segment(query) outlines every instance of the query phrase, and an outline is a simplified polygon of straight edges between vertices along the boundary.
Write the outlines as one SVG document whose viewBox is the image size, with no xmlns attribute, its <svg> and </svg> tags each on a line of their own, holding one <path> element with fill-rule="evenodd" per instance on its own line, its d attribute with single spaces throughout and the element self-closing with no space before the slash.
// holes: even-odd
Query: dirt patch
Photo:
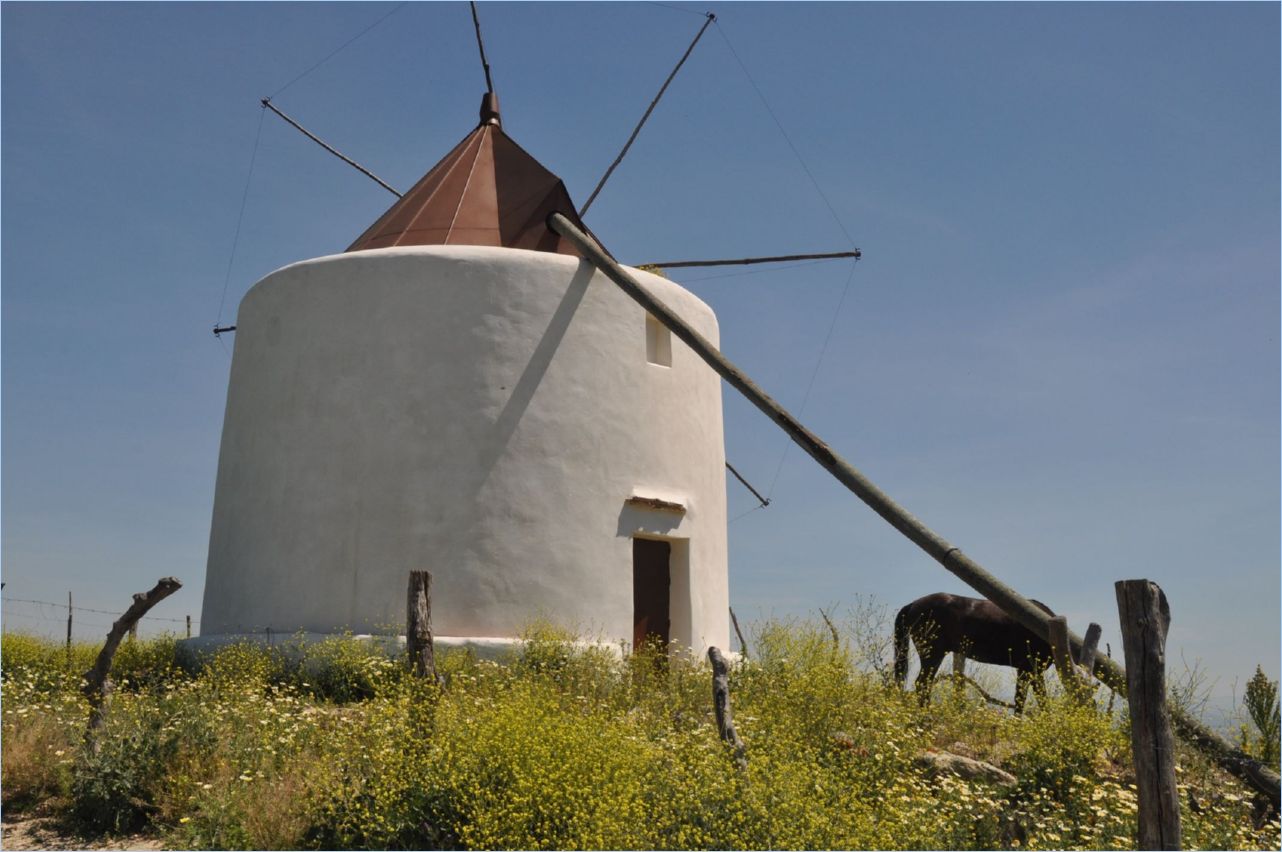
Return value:
<svg viewBox="0 0 1282 852">
<path fill-rule="evenodd" d="M 6 816 L 0 819 L 0 847 L 6 850 L 162 850 L 166 848 L 157 837 L 142 834 L 107 837 L 89 837 L 70 832 L 57 818 L 49 817 L 10 818 Z"/>
</svg>

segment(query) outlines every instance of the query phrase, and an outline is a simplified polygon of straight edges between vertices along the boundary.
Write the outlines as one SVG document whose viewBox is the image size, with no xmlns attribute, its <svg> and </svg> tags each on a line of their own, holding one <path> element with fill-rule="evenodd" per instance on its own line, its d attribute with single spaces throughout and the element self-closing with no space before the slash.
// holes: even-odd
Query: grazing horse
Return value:
<svg viewBox="0 0 1282 852">
<path fill-rule="evenodd" d="M 944 593 L 936 593 L 914 600 L 899 611 L 894 621 L 895 679 L 901 687 L 905 684 L 908 668 L 908 641 L 910 636 L 920 656 L 921 669 L 914 686 L 922 703 L 926 703 L 936 672 L 947 654 L 953 651 L 978 662 L 1009 666 L 1018 670 L 1014 705 L 1016 713 L 1022 712 L 1029 685 L 1040 695 L 1044 694 L 1043 673 L 1052 660 L 1049 644 L 1014 620 L 991 601 Z M 1046 605 L 1034 600 L 1034 604 L 1050 615 L 1055 615 Z"/>
</svg>

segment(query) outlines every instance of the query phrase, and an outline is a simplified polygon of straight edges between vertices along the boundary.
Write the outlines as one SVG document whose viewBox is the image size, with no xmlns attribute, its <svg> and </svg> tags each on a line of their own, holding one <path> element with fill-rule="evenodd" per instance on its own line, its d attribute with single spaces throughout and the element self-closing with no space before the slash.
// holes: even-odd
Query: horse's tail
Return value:
<svg viewBox="0 0 1282 852">
<path fill-rule="evenodd" d="M 894 671 L 895 682 L 902 688 L 906 681 L 909 663 L 909 610 L 911 605 L 907 605 L 899 610 L 894 621 L 894 650 L 895 654 Z"/>
</svg>

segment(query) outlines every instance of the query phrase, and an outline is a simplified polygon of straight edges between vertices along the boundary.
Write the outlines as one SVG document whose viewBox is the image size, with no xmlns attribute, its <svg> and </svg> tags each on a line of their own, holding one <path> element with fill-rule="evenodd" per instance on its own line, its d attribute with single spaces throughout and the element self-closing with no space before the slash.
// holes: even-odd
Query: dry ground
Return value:
<svg viewBox="0 0 1282 852">
<path fill-rule="evenodd" d="M 24 816 L 11 819 L 7 816 L 0 817 L 0 849 L 10 850 L 161 850 L 165 848 L 156 837 L 142 834 L 107 838 L 86 837 L 69 832 L 53 817 Z"/>
</svg>

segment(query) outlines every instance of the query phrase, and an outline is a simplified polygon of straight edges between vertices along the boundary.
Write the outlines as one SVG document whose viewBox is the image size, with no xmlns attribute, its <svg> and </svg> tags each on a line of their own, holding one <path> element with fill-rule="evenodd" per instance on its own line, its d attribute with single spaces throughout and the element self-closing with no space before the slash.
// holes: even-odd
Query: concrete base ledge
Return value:
<svg viewBox="0 0 1282 852">
<path fill-rule="evenodd" d="M 331 640 L 348 639 L 366 644 L 391 656 L 404 652 L 406 641 L 403 635 L 299 633 L 287 633 L 218 634 L 181 640 L 178 644 L 179 655 L 186 662 L 198 662 L 223 648 L 239 644 L 248 644 L 277 649 L 288 658 L 301 658 L 306 648 Z M 465 637 L 433 636 L 433 644 L 437 651 L 462 648 L 470 650 L 477 658 L 497 660 L 519 651 L 522 640 L 510 637 Z"/>
<path fill-rule="evenodd" d="M 308 647 L 332 640 L 350 640 L 365 643 L 389 656 L 396 656 L 404 652 L 406 641 L 404 635 L 350 634 L 298 633 L 215 634 L 178 640 L 178 658 L 182 664 L 196 666 L 222 649 L 233 645 L 248 644 L 277 649 L 287 660 L 297 661 L 303 658 Z M 501 661 L 515 657 L 526 640 L 515 637 L 476 637 L 434 636 L 433 645 L 438 652 L 455 649 L 468 649 L 477 659 Z M 620 659 L 627 650 L 617 642 L 593 641 L 580 639 L 571 643 L 577 650 L 604 649 Z M 727 650 L 723 652 L 729 661 L 738 662 L 740 653 Z M 673 644 L 671 653 L 689 653 L 689 649 L 679 649 Z"/>
</svg>

